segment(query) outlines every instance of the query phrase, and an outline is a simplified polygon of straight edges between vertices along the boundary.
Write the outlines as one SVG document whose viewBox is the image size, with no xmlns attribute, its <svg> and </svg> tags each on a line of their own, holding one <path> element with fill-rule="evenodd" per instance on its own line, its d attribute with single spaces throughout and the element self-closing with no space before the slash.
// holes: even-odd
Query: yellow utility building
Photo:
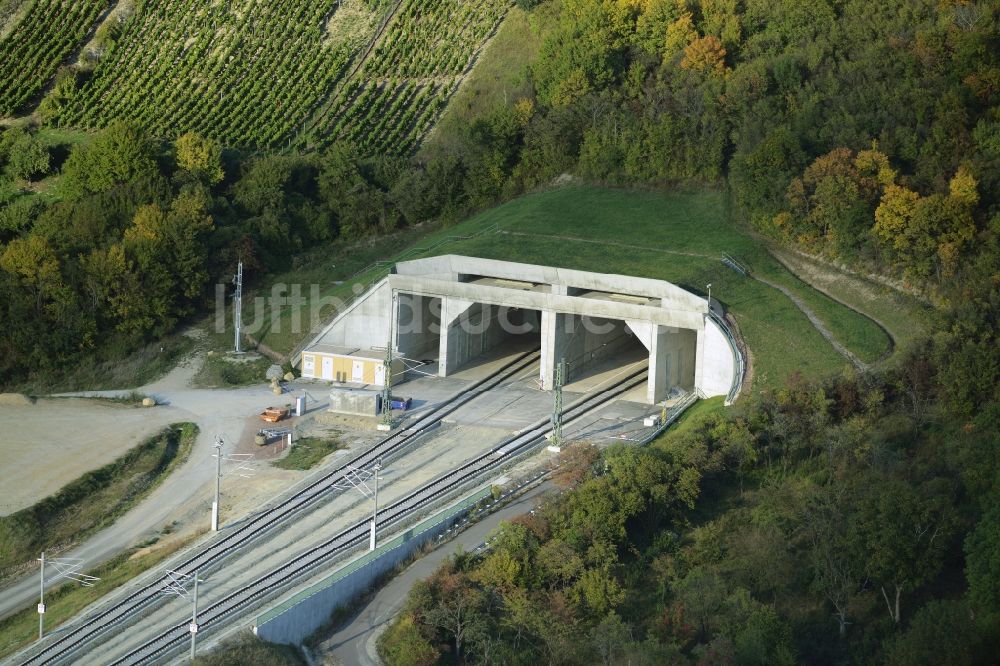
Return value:
<svg viewBox="0 0 1000 666">
<path fill-rule="evenodd" d="M 301 368 L 301 375 L 305 377 L 341 383 L 353 383 L 377 386 L 385 386 L 385 367 L 384 362 L 385 352 L 369 349 L 338 347 L 320 344 L 307 349 L 302 353 Z M 401 379 L 405 368 L 401 359 L 395 358 L 392 363 L 392 381 Z"/>
</svg>

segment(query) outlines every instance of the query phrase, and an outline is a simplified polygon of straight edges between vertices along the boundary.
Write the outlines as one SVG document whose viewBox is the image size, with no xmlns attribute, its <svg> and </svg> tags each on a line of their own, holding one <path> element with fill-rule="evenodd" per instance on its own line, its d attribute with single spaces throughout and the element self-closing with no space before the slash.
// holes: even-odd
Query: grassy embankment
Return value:
<svg viewBox="0 0 1000 666">
<path fill-rule="evenodd" d="M 83 390 L 109 390 L 138 388 L 164 375 L 176 366 L 178 362 L 186 356 L 194 346 L 194 341 L 184 335 L 177 333 L 132 352 L 121 351 L 116 358 L 112 350 L 107 351 L 105 360 L 85 355 L 57 371 L 40 371 L 25 381 L 9 385 L 3 385 L 3 390 L 34 395 Z"/>
<path fill-rule="evenodd" d="M 0 518 L 0 580 L 16 573 L 43 550 L 63 550 L 114 521 L 147 495 L 171 472 L 188 457 L 199 427 L 192 423 L 179 423 L 170 425 L 107 465 L 86 473 L 54 494 L 29 507 Z"/>
<path fill-rule="evenodd" d="M 322 461 L 326 456 L 344 447 L 340 441 L 336 439 L 305 437 L 296 441 L 291 448 L 287 456 L 272 463 L 276 467 L 293 470 L 307 470 L 312 468 Z"/>
<path fill-rule="evenodd" d="M 246 632 L 224 642 L 206 654 L 197 656 L 193 662 L 194 666 L 231 666 L 249 664 L 256 666 L 298 666 L 306 663 L 301 654 L 294 646 L 269 643 Z"/>
<path fill-rule="evenodd" d="M 536 7 L 529 13 L 516 6 L 511 7 L 497 32 L 485 48 L 474 67 L 450 101 L 433 131 L 428 136 L 421 147 L 421 153 L 429 154 L 439 149 L 448 150 L 451 143 L 461 140 L 466 123 L 482 117 L 519 99 L 532 97 L 534 90 L 528 75 L 528 67 L 536 61 L 545 35 L 558 21 L 558 8 L 554 2 Z"/>
<path fill-rule="evenodd" d="M 233 387 L 267 383 L 266 374 L 268 368 L 275 362 L 265 357 L 234 357 L 215 355 L 206 357 L 202 367 L 193 380 L 195 386 L 207 388 Z"/>
<path fill-rule="evenodd" d="M 734 256 L 758 275 L 787 288 L 809 306 L 837 341 L 868 363 L 877 359 L 890 349 L 890 339 L 874 321 L 829 298 L 800 280 L 772 257 L 764 244 L 733 222 L 723 193 L 713 190 L 695 190 L 665 193 L 575 186 L 528 195 L 482 213 L 459 224 L 427 234 L 417 245 L 427 248 L 448 237 L 466 236 L 496 223 L 502 232 L 448 243 L 426 254 L 452 253 L 662 279 L 704 296 L 711 282 L 713 296 L 734 314 L 753 356 L 755 385 L 759 388 L 778 386 L 794 370 L 813 377 L 839 371 L 847 364 L 792 301 L 780 291 L 730 270 L 718 260 L 723 252 Z M 286 308 L 277 320 L 281 334 L 262 333 L 262 341 L 276 351 L 289 352 L 303 336 L 291 334 L 291 313 Z M 301 275 L 328 284 L 350 273 L 316 267 Z M 350 295 L 352 284 L 333 287 L 329 292 Z M 375 274 L 359 276 L 357 282 L 364 283 Z M 295 282 L 295 275 L 281 276 L 285 282 Z M 402 252 L 383 256 L 398 257 Z"/>
<path fill-rule="evenodd" d="M 150 493 L 162 480 L 187 459 L 199 430 L 194 423 L 177 423 L 152 436 L 111 463 L 85 474 L 56 493 L 32 506 L 0 519 L 0 576 L 8 577 L 19 572 L 42 551 L 62 551 L 113 522 Z M 134 552 L 125 552 L 89 571 L 102 580 L 93 587 L 85 588 L 68 583 L 46 593 L 46 626 L 53 628 L 119 585 L 152 566 L 178 548 L 181 544 L 175 544 L 168 549 L 160 549 L 133 557 Z M 32 640 L 37 631 L 37 614 L 33 606 L 0 621 L 0 654 L 14 650 Z"/>
</svg>

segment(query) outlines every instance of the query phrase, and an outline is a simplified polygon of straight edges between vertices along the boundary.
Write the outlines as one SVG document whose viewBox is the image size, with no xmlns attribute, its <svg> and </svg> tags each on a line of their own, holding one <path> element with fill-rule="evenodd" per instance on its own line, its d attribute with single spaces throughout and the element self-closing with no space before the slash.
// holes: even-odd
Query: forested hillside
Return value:
<svg viewBox="0 0 1000 666">
<path fill-rule="evenodd" d="M 517 100 L 473 120 L 465 155 L 450 142 L 439 149 L 470 165 L 464 191 L 471 201 L 507 196 L 567 173 L 602 182 L 660 187 L 693 182 L 725 182 L 744 221 L 781 244 L 897 280 L 937 305 L 933 336 L 900 353 L 889 367 L 812 382 L 792 375 L 784 389 L 753 396 L 734 409 L 695 418 L 645 450 L 617 449 L 600 456 L 585 446 L 566 455 L 556 475 L 571 490 L 499 532 L 484 555 L 459 557 L 411 593 L 404 614 L 382 638 L 381 653 L 389 664 L 435 663 L 810 663 L 993 664 L 1000 648 L 998 434 L 1000 430 L 1000 349 L 997 344 L 1000 280 L 997 131 L 1000 127 L 999 9 L 994 2 L 629 2 L 565 0 L 535 6 L 541 51 Z"/>
</svg>

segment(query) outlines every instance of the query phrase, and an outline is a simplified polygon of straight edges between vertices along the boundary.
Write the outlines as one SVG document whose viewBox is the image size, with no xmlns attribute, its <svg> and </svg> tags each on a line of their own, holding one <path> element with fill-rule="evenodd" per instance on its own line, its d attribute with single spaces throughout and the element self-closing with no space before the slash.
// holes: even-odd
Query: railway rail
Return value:
<svg viewBox="0 0 1000 666">
<path fill-rule="evenodd" d="M 493 373 L 447 399 L 409 425 L 381 440 L 363 452 L 297 491 L 290 497 L 250 517 L 233 530 L 201 547 L 184 561 L 173 566 L 175 571 L 185 574 L 219 564 L 227 557 L 248 544 L 272 532 L 334 490 L 349 470 L 368 467 L 379 460 L 400 452 L 436 426 L 440 421 L 463 405 L 529 367 L 540 359 L 539 348 L 520 354 Z M 159 591 L 166 577 L 161 577 L 137 591 L 125 601 L 108 608 L 101 608 L 83 617 L 72 626 L 61 630 L 40 648 L 32 647 L 20 655 L 21 665 L 56 663 L 69 657 L 79 649 L 120 625 L 136 614 L 163 600 Z"/>
<path fill-rule="evenodd" d="M 199 609 L 199 633 L 219 627 L 220 623 L 238 612 L 252 608 L 251 604 L 263 602 L 265 596 L 274 596 L 336 557 L 367 541 L 371 522 L 366 518 L 343 530 L 326 541 L 268 572 L 204 609 Z M 416 511 L 458 491 L 545 440 L 545 436 L 551 429 L 551 424 L 545 419 L 495 446 L 489 451 L 438 477 L 379 511 L 376 520 L 379 529 L 384 529 L 402 521 Z M 175 625 L 109 664 L 113 666 L 128 664 L 145 664 L 170 656 L 173 651 L 182 649 L 189 638 L 189 624 L 186 620 Z M 647 370 L 643 369 L 631 373 L 607 387 L 575 402 L 563 410 L 564 422 L 568 423 L 645 382 Z"/>
</svg>

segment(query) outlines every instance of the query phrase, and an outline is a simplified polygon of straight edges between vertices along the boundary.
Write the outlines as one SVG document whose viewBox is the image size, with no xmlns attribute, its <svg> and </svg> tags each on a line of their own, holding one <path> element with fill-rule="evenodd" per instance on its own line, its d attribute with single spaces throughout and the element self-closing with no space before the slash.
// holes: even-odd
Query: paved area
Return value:
<svg viewBox="0 0 1000 666">
<path fill-rule="evenodd" d="M 401 609 L 410 589 L 415 582 L 431 575 L 443 561 L 459 549 L 470 552 L 484 543 L 488 536 L 501 522 L 530 511 L 544 493 L 553 490 L 552 484 L 546 482 L 523 495 L 500 510 L 462 532 L 454 539 L 445 543 L 413 564 L 378 590 L 374 596 L 354 613 L 342 626 L 321 642 L 314 656 L 322 660 L 323 664 L 342 664 L 346 666 L 367 666 L 380 664 L 375 646 L 378 637 L 388 626 Z"/>
<path fill-rule="evenodd" d="M 251 544 L 226 560 L 221 569 L 205 572 L 204 583 L 199 586 L 199 603 L 205 609 L 259 577 L 262 572 L 290 561 L 301 561 L 306 554 L 349 525 L 369 517 L 372 509 L 371 500 L 355 490 L 348 490 L 315 506 L 267 537 Z M 380 506 L 385 506 L 409 493 L 412 489 L 459 465 L 470 457 L 487 449 L 504 434 L 485 428 L 445 426 L 405 456 L 389 464 L 382 473 L 379 489 Z M 111 663 L 137 645 L 142 637 L 149 638 L 183 621 L 190 612 L 190 601 L 177 598 L 167 598 L 157 611 L 127 631 L 112 635 L 93 648 L 83 657 L 89 663 Z M 328 575 L 328 570 L 314 574 L 313 580 Z M 224 529 L 233 529 L 238 523 L 232 523 Z"/>
</svg>

